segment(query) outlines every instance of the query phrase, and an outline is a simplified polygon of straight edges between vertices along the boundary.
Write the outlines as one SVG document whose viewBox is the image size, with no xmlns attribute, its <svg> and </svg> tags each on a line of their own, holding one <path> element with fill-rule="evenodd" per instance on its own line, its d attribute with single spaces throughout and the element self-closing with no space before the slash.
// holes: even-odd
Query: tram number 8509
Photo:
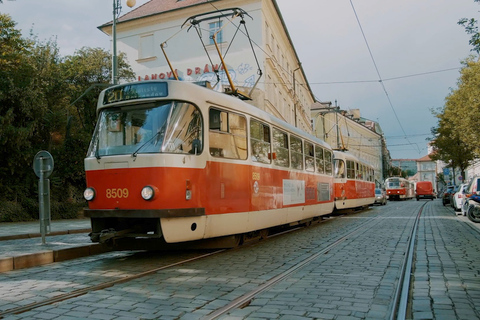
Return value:
<svg viewBox="0 0 480 320">
<path fill-rule="evenodd" d="M 129 190 L 126 188 L 115 188 L 109 189 L 111 188 L 107 189 L 106 190 L 106 197 L 109 199 L 114 198 L 112 199 L 119 198 L 128 198 L 129 194 Z"/>
</svg>

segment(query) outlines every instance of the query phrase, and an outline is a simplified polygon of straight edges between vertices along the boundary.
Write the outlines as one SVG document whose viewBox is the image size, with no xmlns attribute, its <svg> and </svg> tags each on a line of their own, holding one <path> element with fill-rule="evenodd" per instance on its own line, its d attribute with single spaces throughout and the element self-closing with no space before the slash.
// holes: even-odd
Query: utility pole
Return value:
<svg viewBox="0 0 480 320">
<path fill-rule="evenodd" d="M 118 69 L 117 48 L 117 42 L 116 27 L 121 10 L 121 0 L 113 0 L 113 13 L 112 36 L 112 84 L 114 85 L 118 84 Z M 126 5 L 131 8 L 136 4 L 136 0 L 127 0 Z"/>
</svg>

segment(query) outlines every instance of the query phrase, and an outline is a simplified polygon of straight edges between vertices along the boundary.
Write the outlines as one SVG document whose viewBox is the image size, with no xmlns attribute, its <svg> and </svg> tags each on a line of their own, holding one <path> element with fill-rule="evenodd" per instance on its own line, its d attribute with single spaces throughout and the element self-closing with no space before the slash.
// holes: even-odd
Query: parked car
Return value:
<svg viewBox="0 0 480 320">
<path fill-rule="evenodd" d="M 374 204 L 385 205 L 386 205 L 387 201 L 387 196 L 385 190 L 379 189 L 381 188 L 376 188 L 375 191 L 375 200 Z"/>
<path fill-rule="evenodd" d="M 431 181 L 420 181 L 416 183 L 415 191 L 416 195 L 416 200 L 419 201 L 419 199 L 429 199 L 434 200 L 435 196 L 432 183 Z"/>
<path fill-rule="evenodd" d="M 457 192 L 454 193 L 452 198 L 451 205 L 454 209 L 456 211 L 461 211 L 465 198 L 466 192 L 468 185 L 466 184 L 461 184 L 458 189 Z"/>
<path fill-rule="evenodd" d="M 466 216 L 469 205 L 469 201 L 468 198 L 473 195 L 480 191 L 480 176 L 475 176 L 470 182 L 466 188 L 465 195 L 465 197 L 463 205 L 461 209 L 462 214 Z"/>
<path fill-rule="evenodd" d="M 454 207 L 454 203 L 453 205 L 454 199 L 454 194 L 457 193 L 460 187 L 460 185 L 455 185 L 453 189 L 449 195 L 449 203 L 451 207 Z"/>
<path fill-rule="evenodd" d="M 442 203 L 445 207 L 445 205 L 450 203 L 450 195 L 452 194 L 455 187 L 454 185 L 449 185 L 451 186 L 448 186 L 444 189 L 442 199 Z"/>
</svg>

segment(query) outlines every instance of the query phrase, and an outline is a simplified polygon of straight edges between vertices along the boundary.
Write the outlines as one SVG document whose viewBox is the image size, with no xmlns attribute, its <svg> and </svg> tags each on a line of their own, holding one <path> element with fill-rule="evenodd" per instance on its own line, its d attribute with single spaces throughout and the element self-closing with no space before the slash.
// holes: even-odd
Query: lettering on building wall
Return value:
<svg viewBox="0 0 480 320">
<path fill-rule="evenodd" d="M 204 81 L 208 81 L 213 84 L 217 83 L 219 78 L 222 85 L 230 85 L 223 65 L 213 65 L 205 64 L 205 67 L 200 67 L 186 68 L 184 72 L 177 69 L 174 71 L 179 80 Z M 241 62 L 236 69 L 229 68 L 229 73 L 231 78 L 235 85 L 239 85 L 238 82 L 237 75 L 243 75 L 252 70 L 253 69 L 250 64 Z M 166 71 L 168 72 L 153 73 L 149 75 L 139 76 L 137 77 L 138 81 L 147 80 L 161 80 L 174 79 L 172 71 Z M 254 87 L 256 80 L 256 75 L 252 75 L 243 80 L 243 84 L 240 86 L 247 87 Z"/>
</svg>

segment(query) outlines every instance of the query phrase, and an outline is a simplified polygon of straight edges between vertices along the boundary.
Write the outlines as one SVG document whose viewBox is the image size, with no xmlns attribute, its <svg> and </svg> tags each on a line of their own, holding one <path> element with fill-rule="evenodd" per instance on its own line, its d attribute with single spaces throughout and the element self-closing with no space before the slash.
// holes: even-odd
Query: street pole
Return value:
<svg viewBox="0 0 480 320">
<path fill-rule="evenodd" d="M 117 84 L 118 76 L 117 77 L 118 69 L 117 56 L 116 35 L 116 25 L 118 14 L 121 9 L 121 7 L 120 0 L 113 0 L 113 15 L 112 36 L 112 46 L 113 44 L 112 53 L 112 84 L 115 85 Z"/>
<path fill-rule="evenodd" d="M 118 84 L 118 68 L 117 47 L 117 42 L 116 27 L 121 10 L 121 0 L 113 0 L 113 13 L 112 36 L 112 84 L 114 85 Z M 136 4 L 136 0 L 127 0 L 126 3 L 128 7 L 132 8 Z"/>
</svg>

